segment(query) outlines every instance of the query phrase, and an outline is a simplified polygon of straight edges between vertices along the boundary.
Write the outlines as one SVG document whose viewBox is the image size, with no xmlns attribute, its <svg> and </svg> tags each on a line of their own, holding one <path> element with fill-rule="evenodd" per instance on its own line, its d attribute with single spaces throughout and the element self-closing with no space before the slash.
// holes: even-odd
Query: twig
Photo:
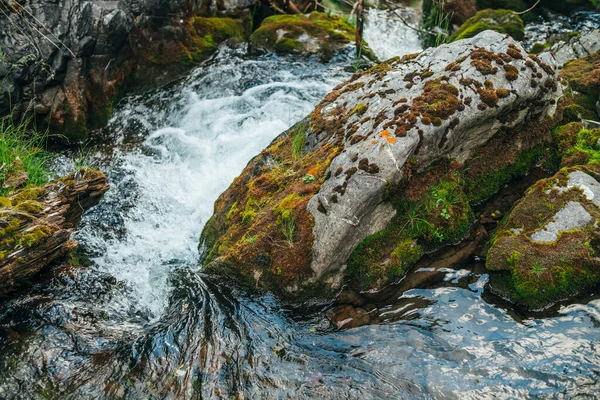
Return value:
<svg viewBox="0 0 600 400">
<path fill-rule="evenodd" d="M 533 6 L 526 10 L 524 11 L 514 13 L 518 15 L 524 14 L 532 10 L 539 4 L 540 0 L 537 0 L 535 4 Z"/>
</svg>

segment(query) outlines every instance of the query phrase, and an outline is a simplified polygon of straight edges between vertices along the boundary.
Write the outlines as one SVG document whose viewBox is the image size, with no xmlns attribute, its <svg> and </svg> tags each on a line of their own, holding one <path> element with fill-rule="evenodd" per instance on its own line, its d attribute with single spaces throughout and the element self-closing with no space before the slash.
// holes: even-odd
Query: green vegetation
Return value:
<svg viewBox="0 0 600 400">
<path fill-rule="evenodd" d="M 18 122 L 9 117 L 4 117 L 0 121 L 0 195 L 5 196 L 9 194 L 16 188 L 37 185 L 42 185 L 48 182 L 48 177 L 47 165 L 49 157 L 44 150 L 47 136 L 45 133 L 40 133 L 33 129 L 29 128 L 31 121 L 25 120 Z"/>
<path fill-rule="evenodd" d="M 495 10 L 488 9 L 477 12 L 477 14 L 469 19 L 455 32 L 451 35 L 450 42 L 473 37 L 479 33 L 488 30 L 493 30 L 504 34 L 508 34 L 516 40 L 523 40 L 524 36 L 524 25 L 522 19 L 514 11 L 508 10 Z"/>
<path fill-rule="evenodd" d="M 422 6 L 423 17 L 421 24 L 422 33 L 421 34 L 421 40 L 425 48 L 430 47 L 436 47 L 447 42 L 448 42 L 451 26 L 452 14 L 446 14 L 444 11 L 444 0 L 424 0 Z"/>
<path fill-rule="evenodd" d="M 393 193 L 388 198 L 394 205 L 398 213 L 384 230 L 368 237 L 358 246 L 349 259 L 347 275 L 354 285 L 360 289 L 365 289 L 398 280 L 421 258 L 425 251 L 434 249 L 446 244 L 456 243 L 468 235 L 475 217 L 457 179 L 444 179 L 422 194 L 418 200 L 411 200 Z"/>
<path fill-rule="evenodd" d="M 292 155 L 295 160 L 299 159 L 302 155 L 302 151 L 306 140 L 306 132 L 307 126 L 304 124 L 298 124 L 293 128 L 291 133 L 292 137 Z"/>
</svg>

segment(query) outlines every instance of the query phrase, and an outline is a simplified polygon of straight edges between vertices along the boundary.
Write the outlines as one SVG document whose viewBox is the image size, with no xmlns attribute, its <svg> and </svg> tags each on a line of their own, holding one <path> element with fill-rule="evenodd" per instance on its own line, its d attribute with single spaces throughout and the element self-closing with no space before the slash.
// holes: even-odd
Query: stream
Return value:
<svg viewBox="0 0 600 400">
<path fill-rule="evenodd" d="M 392 304 L 380 310 L 390 316 L 382 323 L 338 331 L 325 319 L 322 304 L 286 305 L 269 295 L 251 295 L 216 278 L 203 275 L 198 252 L 199 234 L 212 212 L 214 202 L 251 159 L 283 131 L 312 111 L 315 104 L 329 91 L 352 74 L 351 49 L 326 65 L 310 60 L 299 61 L 266 55 L 250 59 L 243 48 L 222 48 L 215 57 L 180 82 L 151 93 L 129 97 L 120 103 L 107 127 L 96 134 L 96 144 L 73 156 L 107 172 L 111 188 L 101 203 L 87 213 L 75 238 L 80 242 L 84 267 L 57 266 L 44 274 L 31 288 L 0 302 L 0 399 L 51 399 L 308 398 L 354 399 L 397 398 L 593 398 L 600 390 L 600 299 L 564 306 L 550 318 L 516 318 L 510 307 L 485 301 L 487 275 L 478 268 L 449 268 L 442 283 L 402 293 L 402 308 Z M 418 36 L 383 11 L 369 10 L 365 36 L 380 58 L 419 51 Z M 69 172 L 74 166 L 70 157 L 59 158 L 56 172 Z"/>
</svg>

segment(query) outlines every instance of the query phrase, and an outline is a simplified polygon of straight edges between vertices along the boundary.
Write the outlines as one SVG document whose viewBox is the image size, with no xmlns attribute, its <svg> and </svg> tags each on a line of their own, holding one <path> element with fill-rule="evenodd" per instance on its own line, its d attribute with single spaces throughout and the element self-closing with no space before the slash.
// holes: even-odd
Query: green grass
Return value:
<svg viewBox="0 0 600 400">
<path fill-rule="evenodd" d="M 0 120 L 0 195 L 5 196 L 9 194 L 14 189 L 4 188 L 4 183 L 8 177 L 26 172 L 28 176 L 25 186 L 43 185 L 49 181 L 49 175 L 47 169 L 47 165 L 49 161 L 49 156 L 44 149 L 46 144 L 47 134 L 38 132 L 34 129 L 29 128 L 31 120 L 27 119 L 20 121 L 15 121 L 10 117 L 5 117 Z"/>
</svg>

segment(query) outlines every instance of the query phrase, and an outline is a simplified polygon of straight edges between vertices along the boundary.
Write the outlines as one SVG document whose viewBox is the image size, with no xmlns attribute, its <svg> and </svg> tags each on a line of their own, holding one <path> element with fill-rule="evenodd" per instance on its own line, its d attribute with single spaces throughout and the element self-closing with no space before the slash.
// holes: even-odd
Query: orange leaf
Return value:
<svg viewBox="0 0 600 400">
<path fill-rule="evenodd" d="M 309 170 L 308 173 L 310 175 L 316 176 L 318 171 L 317 168 L 313 168 Z"/>
</svg>

